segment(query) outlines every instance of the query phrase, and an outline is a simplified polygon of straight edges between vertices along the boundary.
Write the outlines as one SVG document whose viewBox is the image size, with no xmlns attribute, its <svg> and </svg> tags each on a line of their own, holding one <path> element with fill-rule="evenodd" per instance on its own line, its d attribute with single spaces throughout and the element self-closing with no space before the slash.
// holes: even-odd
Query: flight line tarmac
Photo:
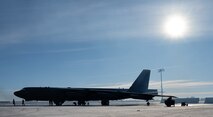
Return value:
<svg viewBox="0 0 213 117">
<path fill-rule="evenodd" d="M 54 106 L 4 106 L 0 107 L 0 117 L 53 117 L 202 117 L 200 116 L 207 117 L 212 117 L 213 113 L 213 105 L 209 104 L 191 104 L 188 106 L 182 107 L 178 105 L 174 107 L 167 107 L 163 105 L 165 104 L 156 104 L 158 105 L 146 106 L 142 105 L 134 106 L 124 106 L 126 105 L 118 106 L 60 106 L 62 107 Z"/>
</svg>

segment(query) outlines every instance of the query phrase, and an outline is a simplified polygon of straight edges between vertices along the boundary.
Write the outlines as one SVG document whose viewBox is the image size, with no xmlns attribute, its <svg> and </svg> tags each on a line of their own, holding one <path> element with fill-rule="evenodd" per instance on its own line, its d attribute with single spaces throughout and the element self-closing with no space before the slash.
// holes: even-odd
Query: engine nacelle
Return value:
<svg viewBox="0 0 213 117">
<path fill-rule="evenodd" d="M 175 107 L 175 100 L 172 99 L 172 97 L 170 97 L 166 100 L 164 101 L 166 102 L 164 102 L 167 107 L 171 107 L 171 105 L 174 105 Z"/>
</svg>

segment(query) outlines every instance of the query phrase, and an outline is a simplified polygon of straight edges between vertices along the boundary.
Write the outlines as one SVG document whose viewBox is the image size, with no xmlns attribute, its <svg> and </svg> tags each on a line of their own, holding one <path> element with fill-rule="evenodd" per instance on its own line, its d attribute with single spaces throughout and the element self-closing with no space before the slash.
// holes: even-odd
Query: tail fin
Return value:
<svg viewBox="0 0 213 117">
<path fill-rule="evenodd" d="M 150 74 L 150 72 L 152 71 L 144 69 L 137 78 L 129 89 L 128 91 L 131 92 L 135 92 L 139 93 L 146 92 L 148 89 Z"/>
</svg>

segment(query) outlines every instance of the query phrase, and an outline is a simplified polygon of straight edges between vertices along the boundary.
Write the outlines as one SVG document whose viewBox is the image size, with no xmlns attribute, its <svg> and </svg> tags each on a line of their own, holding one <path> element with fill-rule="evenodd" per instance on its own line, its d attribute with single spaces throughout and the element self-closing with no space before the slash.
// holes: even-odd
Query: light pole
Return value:
<svg viewBox="0 0 213 117">
<path fill-rule="evenodd" d="M 157 71 L 160 72 L 161 82 L 161 95 L 163 95 L 163 90 L 162 77 L 162 72 L 164 72 L 166 70 L 162 68 Z M 162 98 L 163 100 L 163 97 Z"/>
</svg>

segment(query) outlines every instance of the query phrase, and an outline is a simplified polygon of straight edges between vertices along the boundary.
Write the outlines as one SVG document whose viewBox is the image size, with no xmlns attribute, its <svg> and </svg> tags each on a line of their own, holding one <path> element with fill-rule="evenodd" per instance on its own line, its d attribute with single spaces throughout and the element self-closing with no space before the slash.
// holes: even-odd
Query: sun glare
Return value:
<svg viewBox="0 0 213 117">
<path fill-rule="evenodd" d="M 188 28 L 187 21 L 183 16 L 179 15 L 173 15 L 169 17 L 168 18 L 165 22 L 164 25 L 164 33 L 170 37 L 172 39 L 179 39 L 187 34 Z"/>
</svg>

